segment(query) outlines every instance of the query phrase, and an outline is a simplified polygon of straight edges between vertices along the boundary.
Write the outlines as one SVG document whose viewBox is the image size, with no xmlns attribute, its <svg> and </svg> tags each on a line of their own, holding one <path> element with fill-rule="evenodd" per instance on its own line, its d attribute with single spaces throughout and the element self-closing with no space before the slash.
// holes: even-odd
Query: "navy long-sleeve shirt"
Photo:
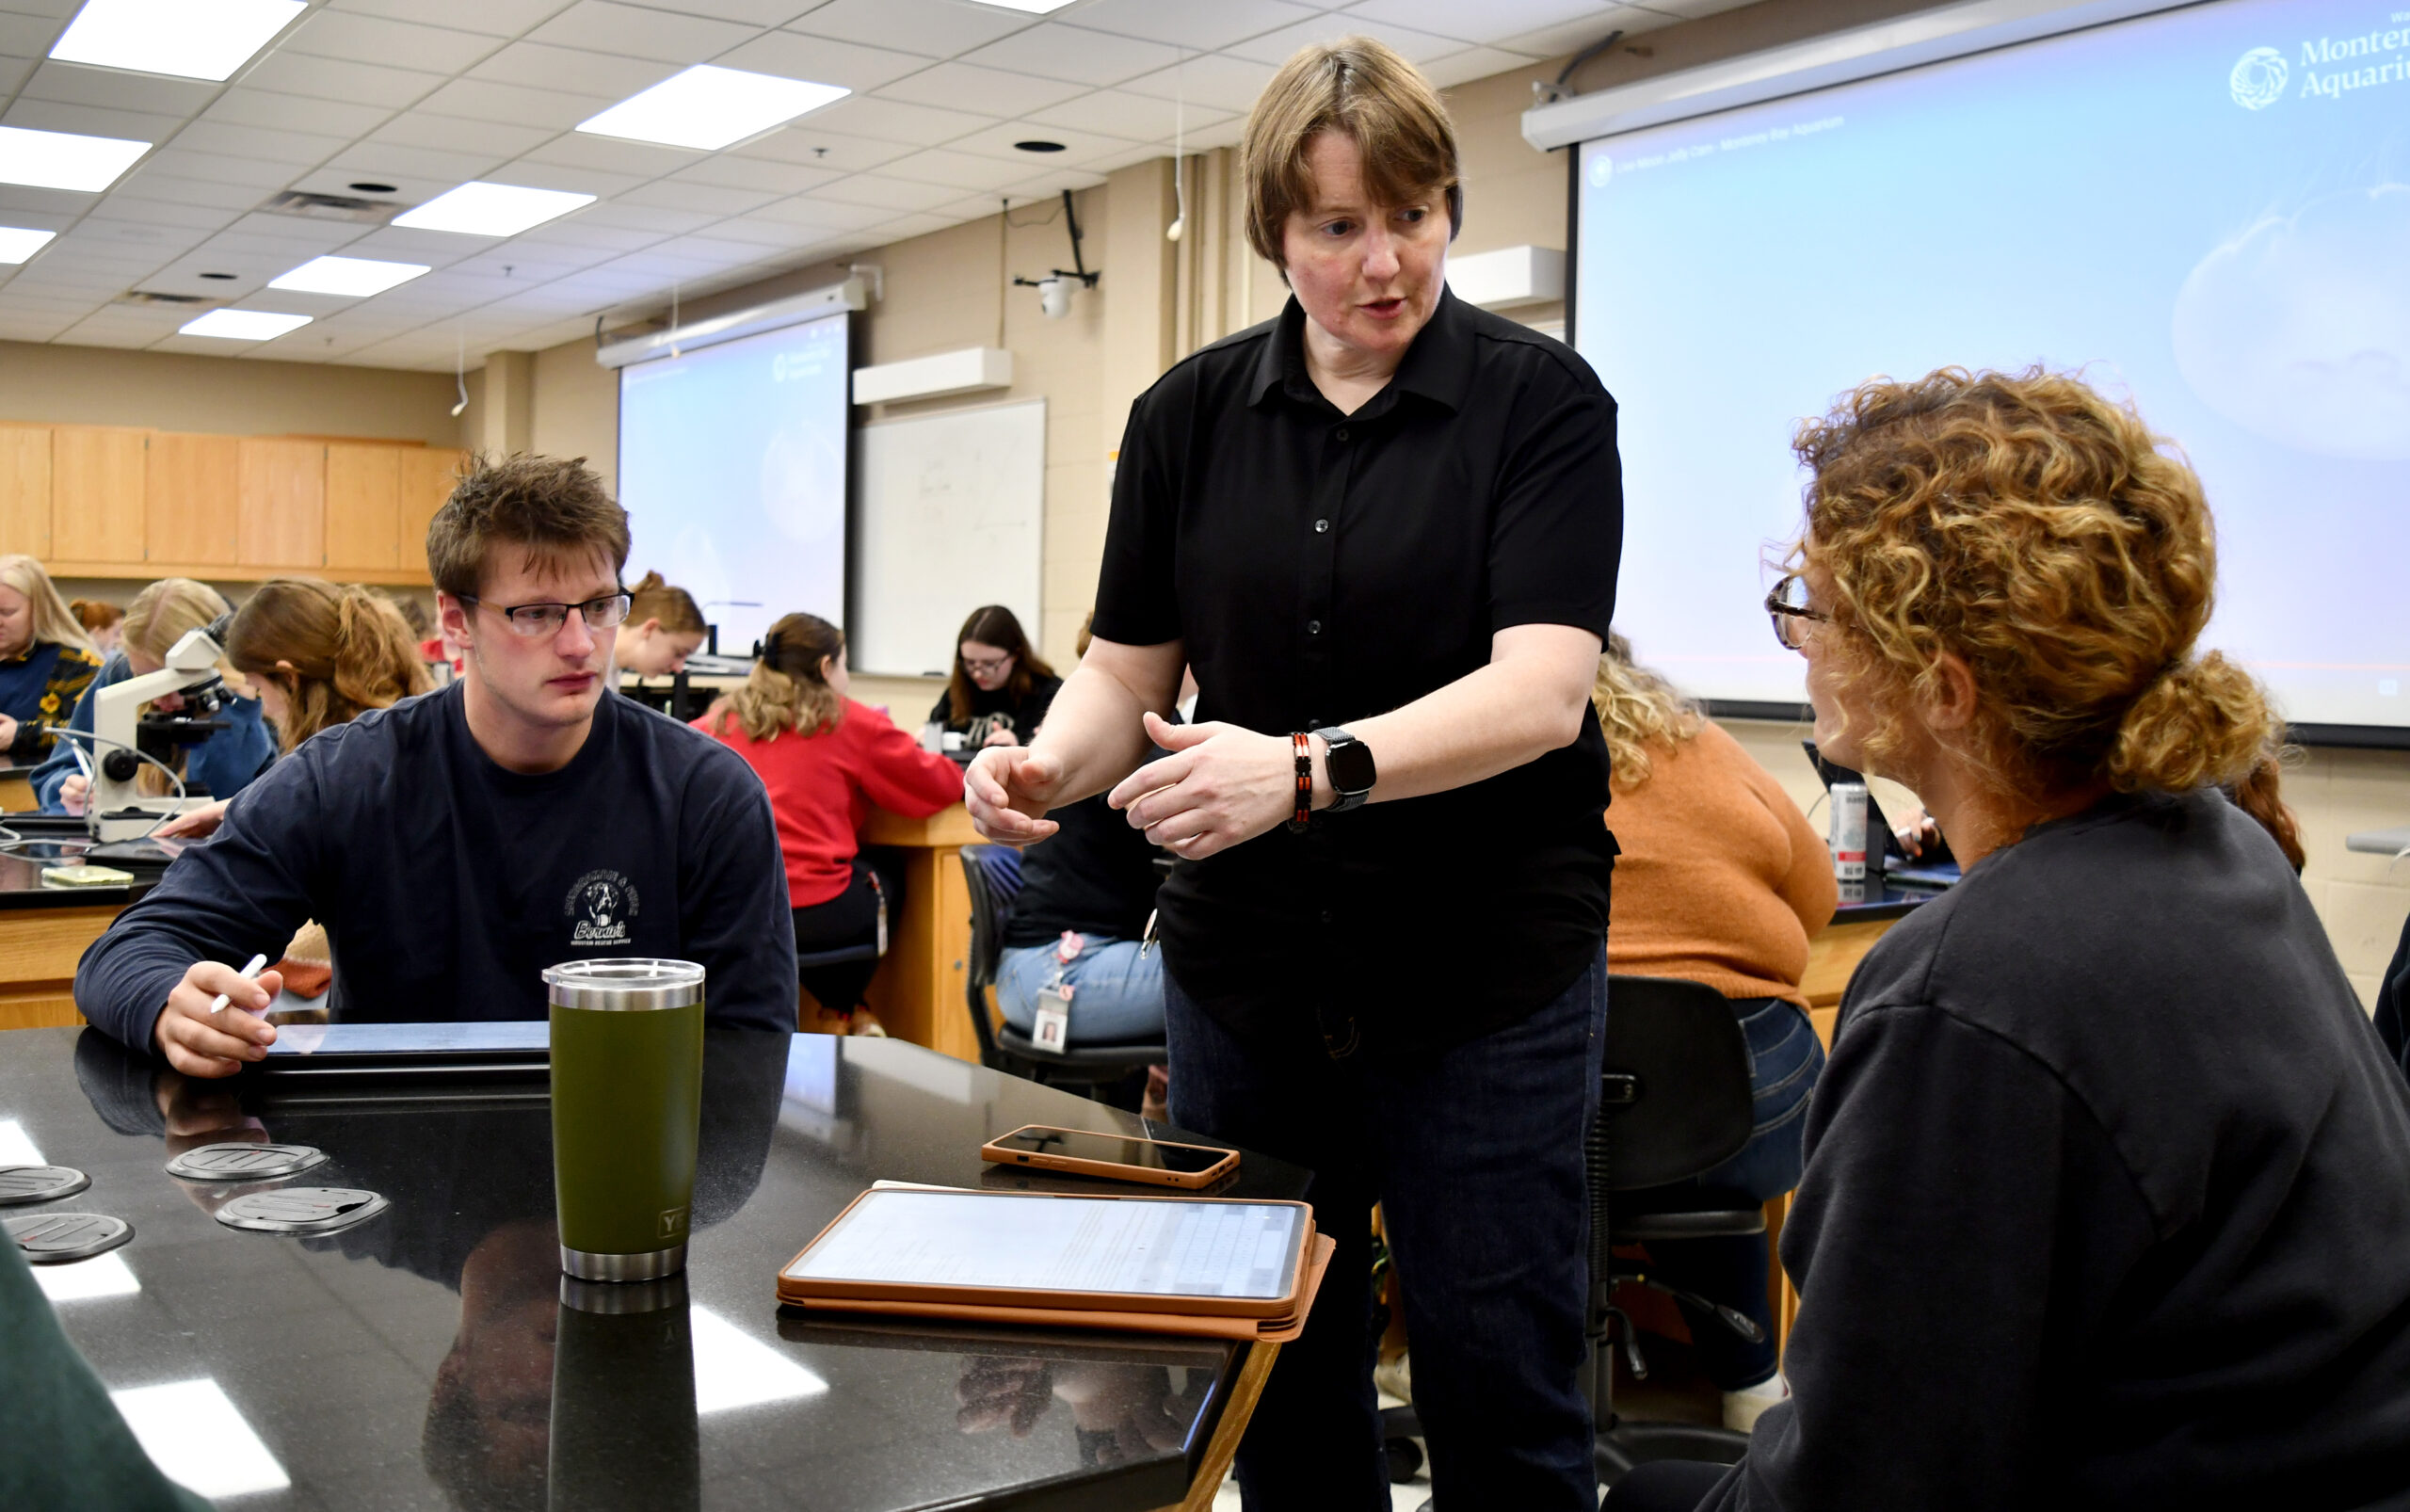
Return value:
<svg viewBox="0 0 2410 1512">
<path fill-rule="evenodd" d="M 688 959 L 705 966 L 711 1023 L 793 1031 L 798 981 L 781 858 L 766 794 L 743 761 L 710 738 L 619 698 L 600 700 L 587 742 L 562 770 L 532 776 L 504 770 L 474 743 L 458 684 L 321 732 L 242 792 L 213 839 L 188 852 L 84 955 L 75 982 L 76 1004 L 92 1022 L 129 1046 L 147 1049 L 169 994 L 193 961 L 278 955 L 304 919 L 327 927 L 337 973 L 331 1005 L 336 1021 L 445 1021 L 546 1018 L 542 969 L 568 959 L 640 956 Z"/>
</svg>

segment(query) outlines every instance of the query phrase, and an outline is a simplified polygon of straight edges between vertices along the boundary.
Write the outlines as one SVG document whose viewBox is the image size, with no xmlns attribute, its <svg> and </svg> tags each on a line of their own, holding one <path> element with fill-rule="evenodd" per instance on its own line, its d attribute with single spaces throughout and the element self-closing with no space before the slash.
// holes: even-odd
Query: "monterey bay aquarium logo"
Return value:
<svg viewBox="0 0 2410 1512">
<path fill-rule="evenodd" d="M 2322 38 L 2301 42 L 2298 60 L 2303 72 L 2298 97 L 2336 99 L 2355 90 L 2410 82 L 2410 24 L 2344 38 Z M 2248 50 L 2234 65 L 2227 79 L 2232 99 L 2241 107 L 2257 112 L 2276 104 L 2286 97 L 2291 72 L 2287 56 L 2277 48 L 2263 46 Z M 2410 13 L 2397 13 L 2395 20 L 2410 19 Z"/>
</svg>

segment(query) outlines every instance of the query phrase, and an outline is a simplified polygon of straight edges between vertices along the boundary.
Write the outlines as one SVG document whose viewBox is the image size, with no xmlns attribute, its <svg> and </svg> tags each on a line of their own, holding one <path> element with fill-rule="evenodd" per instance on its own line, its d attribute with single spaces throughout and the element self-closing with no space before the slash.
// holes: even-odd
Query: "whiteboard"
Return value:
<svg viewBox="0 0 2410 1512">
<path fill-rule="evenodd" d="M 996 603 L 1011 608 L 1035 641 L 1039 633 L 1047 406 L 1040 399 L 891 421 L 861 427 L 857 517 L 860 583 L 848 662 L 855 671 L 876 675 L 945 675 L 954 664 L 956 633 L 972 609 Z"/>
</svg>

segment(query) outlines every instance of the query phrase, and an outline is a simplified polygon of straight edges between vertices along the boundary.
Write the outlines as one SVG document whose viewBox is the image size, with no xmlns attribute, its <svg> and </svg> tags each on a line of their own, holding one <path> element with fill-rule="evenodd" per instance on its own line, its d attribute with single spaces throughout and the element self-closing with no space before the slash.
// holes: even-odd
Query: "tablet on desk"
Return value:
<svg viewBox="0 0 2410 1512">
<path fill-rule="evenodd" d="M 1278 1317 L 1294 1309 L 1305 1279 L 1306 1243 L 1312 1231 L 1309 1208 L 1299 1202 L 876 1188 L 861 1195 L 781 1271 L 778 1287 L 782 1300 L 875 1300 L 1259 1318 Z"/>
<path fill-rule="evenodd" d="M 462 1074 L 546 1075 L 549 1070 L 549 1021 L 539 1021 L 300 1024 L 281 1025 L 264 1060 L 253 1064 L 262 1074 L 281 1076 L 458 1076 Z"/>
</svg>

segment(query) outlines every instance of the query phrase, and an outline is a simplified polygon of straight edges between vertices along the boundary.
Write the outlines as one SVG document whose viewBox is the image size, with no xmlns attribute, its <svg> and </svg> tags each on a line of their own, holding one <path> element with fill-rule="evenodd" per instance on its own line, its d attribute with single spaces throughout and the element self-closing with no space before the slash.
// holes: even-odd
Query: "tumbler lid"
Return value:
<svg viewBox="0 0 2410 1512">
<path fill-rule="evenodd" d="M 543 970 L 551 1005 L 602 1010 L 646 1010 L 683 1007 L 703 1000 L 706 971 L 700 964 L 667 958 L 618 957 L 567 961 Z"/>
</svg>

